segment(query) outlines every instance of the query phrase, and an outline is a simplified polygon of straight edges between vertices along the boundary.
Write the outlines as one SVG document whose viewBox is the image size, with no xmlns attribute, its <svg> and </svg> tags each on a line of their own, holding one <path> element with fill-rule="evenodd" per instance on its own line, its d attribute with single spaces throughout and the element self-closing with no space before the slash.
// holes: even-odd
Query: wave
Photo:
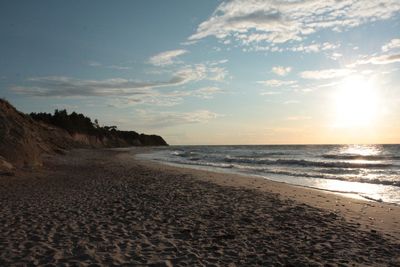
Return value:
<svg viewBox="0 0 400 267">
<path fill-rule="evenodd" d="M 365 178 L 357 176 L 346 176 L 342 177 L 338 175 L 314 172 L 298 172 L 287 170 L 275 170 L 266 168 L 258 167 L 247 166 L 235 164 L 218 163 L 198 161 L 174 161 L 174 163 L 179 164 L 195 166 L 210 167 L 226 169 L 235 169 L 239 172 L 242 173 L 265 176 L 269 174 L 278 175 L 282 175 L 302 178 L 311 178 L 333 180 L 337 180 L 351 182 L 368 183 L 366 184 L 386 185 L 400 187 L 400 181 L 392 180 L 386 180 Z"/>
<path fill-rule="evenodd" d="M 234 158 L 226 157 L 223 161 L 230 163 L 238 163 L 270 165 L 283 165 L 307 167 L 312 167 L 335 168 L 385 168 L 393 166 L 392 164 L 388 163 L 369 163 L 351 162 L 337 161 L 339 162 L 318 161 L 314 161 L 299 159 L 279 159 L 275 160 L 269 159 L 254 159 L 238 158 Z"/>
<path fill-rule="evenodd" d="M 334 159 L 353 160 L 393 160 L 400 159 L 400 157 L 399 156 L 383 155 L 366 155 L 346 154 L 325 154 L 320 157 L 327 159 Z"/>
<path fill-rule="evenodd" d="M 315 178 L 321 179 L 336 180 L 351 182 L 355 182 L 373 184 L 387 185 L 400 187 L 400 181 L 390 180 L 373 179 L 358 177 L 347 177 L 349 176 L 344 177 L 329 175 L 319 174 L 315 174 L 296 172 L 285 171 L 275 170 L 263 169 L 265 170 L 259 170 L 259 173 L 273 174 L 282 175 L 292 176 L 296 177 Z"/>
</svg>

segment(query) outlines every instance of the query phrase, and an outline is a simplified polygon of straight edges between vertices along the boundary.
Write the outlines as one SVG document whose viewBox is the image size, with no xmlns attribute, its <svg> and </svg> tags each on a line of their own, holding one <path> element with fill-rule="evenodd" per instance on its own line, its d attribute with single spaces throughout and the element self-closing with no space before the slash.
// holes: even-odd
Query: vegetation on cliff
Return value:
<svg viewBox="0 0 400 267">
<path fill-rule="evenodd" d="M 90 118 L 80 113 L 73 112 L 69 114 L 66 110 L 59 110 L 55 109 L 54 114 L 46 113 L 31 113 L 30 116 L 33 120 L 39 121 L 62 128 L 72 135 L 78 133 L 94 136 L 100 139 L 108 138 L 109 139 L 122 139 L 129 145 L 155 145 L 153 146 L 168 145 L 162 137 L 155 135 L 151 135 L 139 134 L 134 131 L 124 131 L 118 130 L 116 126 L 100 126 L 96 118 L 93 123 Z"/>
<path fill-rule="evenodd" d="M 44 113 L 34 113 L 27 115 L 18 111 L 8 102 L 0 98 L 0 175 L 9 171 L 9 163 L 15 166 L 32 166 L 41 165 L 41 156 L 44 154 L 61 153 L 65 150 L 73 148 L 89 148 L 139 146 L 157 146 L 168 145 L 161 136 L 153 135 L 139 134 L 133 131 L 120 131 L 114 126 L 109 126 L 99 127 L 97 120 L 93 123 L 90 118 L 75 112 L 68 114 L 66 110 L 56 110 L 54 114 Z"/>
</svg>

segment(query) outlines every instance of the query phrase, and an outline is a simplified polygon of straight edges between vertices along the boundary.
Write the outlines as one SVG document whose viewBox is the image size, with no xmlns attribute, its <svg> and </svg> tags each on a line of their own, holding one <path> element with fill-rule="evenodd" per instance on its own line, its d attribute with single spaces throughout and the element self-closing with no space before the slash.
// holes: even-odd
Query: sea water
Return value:
<svg viewBox="0 0 400 267">
<path fill-rule="evenodd" d="M 253 145 L 249 146 L 172 146 L 164 149 L 156 150 L 150 154 L 141 155 L 141 157 L 177 165 L 182 165 L 190 167 L 252 175 L 261 176 L 271 180 L 336 192 L 353 194 L 371 200 L 400 204 L 400 145 Z"/>
</svg>

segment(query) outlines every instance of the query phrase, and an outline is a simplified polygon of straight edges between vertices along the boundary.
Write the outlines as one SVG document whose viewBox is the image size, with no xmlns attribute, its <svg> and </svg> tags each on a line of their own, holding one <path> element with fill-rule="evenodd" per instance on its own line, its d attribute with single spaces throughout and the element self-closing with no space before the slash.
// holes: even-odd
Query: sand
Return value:
<svg viewBox="0 0 400 267">
<path fill-rule="evenodd" d="M 400 210 L 398 206 L 352 199 L 337 195 L 269 181 L 258 178 L 208 172 L 167 166 L 135 159 L 132 154 L 141 150 L 136 148 L 132 153 L 127 150 L 75 150 L 63 155 L 46 158 L 43 169 L 17 171 L 15 176 L 0 176 L 0 266 L 226 266 L 400 266 Z"/>
</svg>

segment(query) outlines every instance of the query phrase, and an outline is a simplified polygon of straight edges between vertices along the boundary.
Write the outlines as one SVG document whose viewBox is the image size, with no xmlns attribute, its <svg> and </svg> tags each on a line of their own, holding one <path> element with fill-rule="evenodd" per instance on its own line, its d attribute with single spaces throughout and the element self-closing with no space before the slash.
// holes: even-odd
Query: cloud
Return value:
<svg viewBox="0 0 400 267">
<path fill-rule="evenodd" d="M 88 64 L 90 67 L 100 67 L 112 69 L 122 70 L 126 70 L 131 69 L 130 67 L 117 65 L 105 65 L 99 62 L 95 61 L 89 61 Z"/>
<path fill-rule="evenodd" d="M 266 92 L 262 92 L 259 94 L 263 96 L 266 95 L 276 95 L 281 94 L 281 92 L 273 91 L 267 91 Z"/>
<path fill-rule="evenodd" d="M 32 78 L 27 81 L 32 84 L 28 86 L 15 86 L 11 87 L 11 90 L 19 94 L 43 97 L 60 97 L 83 96 L 127 96 L 140 94 L 144 94 L 147 90 L 155 88 L 168 87 L 182 85 L 192 81 L 200 80 L 206 78 L 206 73 L 201 68 L 193 67 L 187 67 L 176 72 L 170 80 L 162 81 L 144 82 L 121 78 L 117 78 L 101 80 L 82 80 L 69 77 L 61 77 L 57 76 Z"/>
<path fill-rule="evenodd" d="M 189 93 L 180 91 L 166 92 L 159 92 L 155 90 L 148 90 L 142 94 L 138 94 L 133 96 L 125 97 L 116 97 L 112 99 L 107 101 L 107 106 L 115 108 L 124 108 L 128 106 L 133 106 L 147 104 L 145 105 L 158 106 L 171 107 L 179 104 L 183 102 L 184 98 L 189 95 Z"/>
<path fill-rule="evenodd" d="M 317 53 L 321 51 L 335 50 L 336 49 L 340 47 L 340 44 L 335 44 L 327 42 L 323 42 L 325 43 L 314 43 L 307 45 L 301 44 L 296 46 L 290 47 L 286 50 L 297 52 L 312 53 Z"/>
<path fill-rule="evenodd" d="M 14 85 L 9 89 L 17 94 L 39 97 L 107 97 L 107 106 L 116 108 L 143 104 L 161 106 L 173 106 L 182 103 L 185 97 L 191 96 L 206 99 L 211 99 L 215 94 L 224 92 L 216 86 L 205 87 L 195 90 L 185 90 L 181 89 L 173 91 L 167 90 L 158 90 L 165 87 L 176 87 L 203 80 L 217 81 L 219 82 L 223 81 L 228 73 L 225 68 L 216 65 L 227 62 L 225 60 L 218 62 L 209 62 L 205 64 L 186 65 L 177 70 L 172 74 L 170 79 L 163 81 L 140 81 L 122 78 L 118 78 L 99 80 L 85 80 L 59 76 L 41 77 L 37 77 L 31 78 L 25 81 L 25 85 Z"/>
<path fill-rule="evenodd" d="M 158 112 L 146 110 L 137 110 L 138 120 L 142 122 L 146 127 L 157 128 L 161 128 L 172 127 L 178 125 L 186 124 L 205 123 L 216 118 L 222 115 L 215 113 L 208 110 L 198 110 L 190 112 Z"/>
<path fill-rule="evenodd" d="M 297 104 L 301 102 L 297 100 L 288 100 L 283 103 L 286 105 L 293 104 Z"/>
<path fill-rule="evenodd" d="M 393 39 L 386 44 L 382 46 L 382 51 L 384 52 L 388 52 L 390 50 L 400 48 L 400 39 Z"/>
<path fill-rule="evenodd" d="M 183 91 L 177 90 L 170 92 L 161 92 L 153 90 L 148 91 L 143 93 L 128 97 L 118 97 L 108 101 L 108 106 L 117 108 L 142 104 L 152 105 L 159 106 L 174 106 L 183 102 L 185 97 L 190 97 L 188 96 L 196 97 L 204 99 L 212 99 L 215 94 L 223 93 L 224 91 L 217 87 L 204 87 L 194 90 L 185 90 Z"/>
<path fill-rule="evenodd" d="M 374 21 L 389 19 L 400 11 L 400 2 L 397 0 L 378 0 L 372 1 L 350 0 L 301 1 L 285 0 L 280 1 L 272 0 L 233 0 L 222 2 L 208 19 L 203 22 L 197 27 L 196 32 L 189 37 L 187 41 L 196 41 L 210 36 L 214 36 L 222 41 L 234 39 L 244 45 L 255 44 L 262 42 L 273 44 L 279 44 L 291 41 L 299 41 L 303 39 L 308 35 L 324 29 L 328 29 L 338 31 L 344 30 Z"/>
<path fill-rule="evenodd" d="M 196 90 L 191 93 L 193 96 L 205 99 L 211 99 L 213 98 L 215 94 L 221 93 L 224 91 L 219 88 L 210 86 L 212 87 L 204 87 Z"/>
<path fill-rule="evenodd" d="M 102 64 L 96 61 L 89 61 L 87 64 L 92 67 L 98 67 L 102 66 Z"/>
<path fill-rule="evenodd" d="M 175 63 L 174 60 L 177 57 L 187 53 L 188 51 L 183 49 L 180 49 L 176 50 L 171 50 L 163 52 L 162 52 L 151 57 L 148 61 L 151 64 L 157 66 L 165 66 L 170 65 Z"/>
<path fill-rule="evenodd" d="M 207 63 L 205 64 L 201 64 L 189 65 L 185 66 L 180 70 L 177 73 L 177 74 L 190 77 L 191 76 L 197 76 L 192 78 L 194 80 L 205 80 L 203 79 L 220 82 L 224 81 L 227 76 L 228 76 L 228 72 L 225 67 L 216 66 L 215 64 L 211 63 Z"/>
<path fill-rule="evenodd" d="M 290 73 L 292 69 L 293 68 L 289 67 L 276 66 L 272 68 L 272 72 L 280 76 L 285 76 L 289 73 Z"/>
<path fill-rule="evenodd" d="M 340 43 L 336 43 L 336 44 L 328 42 L 319 43 L 315 43 L 315 41 L 312 42 L 314 43 L 308 44 L 295 44 L 297 45 L 290 44 L 284 47 L 280 46 L 278 48 L 277 44 L 273 44 L 269 43 L 263 45 L 258 43 L 254 44 L 250 43 L 246 43 L 246 45 L 253 45 L 248 47 L 244 48 L 245 51 L 261 51 L 280 52 L 289 51 L 293 52 L 312 53 L 316 53 L 324 51 L 329 51 L 334 50 L 340 47 L 341 45 Z"/>
<path fill-rule="evenodd" d="M 356 61 L 356 62 L 348 66 L 364 65 L 367 64 L 381 65 L 395 63 L 400 62 L 400 54 L 393 54 L 389 55 L 385 55 L 375 56 L 365 57 Z"/>
<path fill-rule="evenodd" d="M 106 68 L 121 70 L 126 70 L 131 69 L 130 67 L 115 65 L 109 65 L 111 66 L 106 66 Z"/>
<path fill-rule="evenodd" d="M 208 80 L 221 81 L 225 80 L 226 77 L 228 73 L 226 69 L 222 67 L 210 67 L 212 68 L 208 68 L 209 76 Z"/>
<path fill-rule="evenodd" d="M 347 76 L 353 72 L 353 70 L 345 69 L 323 69 L 325 70 L 305 71 L 304 71 L 300 73 L 300 77 L 304 79 L 321 80 L 326 79 L 330 79 Z"/>
<path fill-rule="evenodd" d="M 342 57 L 344 56 L 340 53 L 335 52 L 327 56 L 333 60 L 337 60 Z"/>
<path fill-rule="evenodd" d="M 294 85 L 298 82 L 294 81 L 288 81 L 272 79 L 272 80 L 259 81 L 257 82 L 266 86 L 273 87 L 287 86 L 291 85 Z"/>
</svg>

